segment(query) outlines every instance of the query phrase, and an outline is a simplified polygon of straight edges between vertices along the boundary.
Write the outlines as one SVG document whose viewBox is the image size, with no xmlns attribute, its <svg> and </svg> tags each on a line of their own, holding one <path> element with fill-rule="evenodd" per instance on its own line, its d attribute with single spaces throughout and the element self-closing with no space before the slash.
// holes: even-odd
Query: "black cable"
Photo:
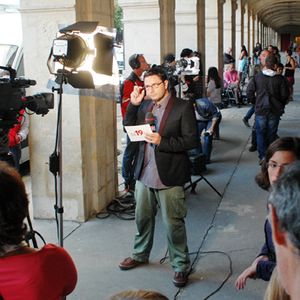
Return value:
<svg viewBox="0 0 300 300">
<path fill-rule="evenodd" d="M 211 254 L 216 253 L 225 255 L 228 258 L 229 262 L 229 272 L 226 277 L 222 282 L 217 289 L 216 289 L 211 293 L 202 300 L 206 300 L 208 299 L 219 291 L 221 290 L 221 289 L 229 279 L 233 273 L 232 266 L 232 260 L 230 256 L 230 255 L 225 252 L 221 251 L 203 251 L 205 252 L 201 252 L 201 254 Z"/>
<path fill-rule="evenodd" d="M 229 279 L 233 273 L 232 264 L 232 260 L 230 256 L 230 255 L 225 252 L 221 251 L 204 251 L 200 252 L 196 251 L 198 252 L 190 253 L 190 255 L 196 253 L 197 255 L 202 254 L 220 254 L 224 255 L 228 258 L 229 262 L 229 271 L 226 277 L 216 289 L 204 298 L 203 299 L 203 300 L 207 300 L 208 299 L 212 296 L 214 295 L 222 289 L 222 288 Z M 181 289 L 178 289 L 178 290 L 174 296 L 174 300 L 177 300 L 177 298 L 181 291 Z"/>
<path fill-rule="evenodd" d="M 133 192 L 129 192 L 112 200 L 112 202 L 106 207 L 106 211 L 97 213 L 95 218 L 101 219 L 105 219 L 113 215 L 122 220 L 130 221 L 135 219 L 135 206 L 136 204 Z M 123 185 L 124 183 L 123 181 L 119 186 Z"/>
<path fill-rule="evenodd" d="M 206 231 L 199 246 L 197 251 L 190 254 L 195 254 L 196 252 L 196 256 L 192 263 L 187 275 L 188 276 L 192 273 L 194 265 L 195 265 L 198 260 L 199 254 L 210 253 L 220 253 L 226 255 L 229 260 L 230 268 L 230 270 L 224 281 L 223 281 L 219 287 L 210 294 L 202 300 L 206 300 L 216 293 L 221 289 L 231 276 L 232 274 L 232 261 L 230 255 L 224 252 L 220 251 L 212 251 L 202 252 L 200 251 L 203 246 L 204 243 L 209 232 L 213 226 L 216 215 L 219 207 L 224 197 L 228 187 L 236 171 L 243 154 L 245 152 L 246 146 L 249 142 L 250 136 L 246 142 L 243 150 L 240 155 L 238 159 L 235 167 L 224 189 L 224 190 L 213 215 L 210 225 Z M 174 296 L 174 300 L 177 300 L 177 298 L 181 290 L 180 287 Z M 164 258 L 160 260 L 164 262 L 167 257 L 166 254 L 167 256 L 168 251 L 167 251 Z"/>
<path fill-rule="evenodd" d="M 134 220 L 135 218 L 135 200 L 133 196 L 124 195 L 123 197 L 118 197 L 113 200 L 106 208 L 106 212 L 101 212 L 97 214 L 96 215 L 97 218 L 102 219 L 108 218 L 111 214 L 123 220 Z"/>
</svg>

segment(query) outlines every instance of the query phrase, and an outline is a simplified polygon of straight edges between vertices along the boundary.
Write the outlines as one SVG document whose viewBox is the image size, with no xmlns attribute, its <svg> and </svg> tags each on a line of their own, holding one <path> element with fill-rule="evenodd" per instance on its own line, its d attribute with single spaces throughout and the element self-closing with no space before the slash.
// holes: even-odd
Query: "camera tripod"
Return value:
<svg viewBox="0 0 300 300">
<path fill-rule="evenodd" d="M 193 182 L 191 178 L 189 185 L 184 188 L 184 190 L 186 190 L 190 188 L 191 188 L 191 193 L 195 194 L 196 193 L 195 190 L 198 182 L 201 182 L 199 181 L 204 180 L 218 195 L 218 196 L 222 197 L 221 193 L 201 174 L 197 174 L 199 175 L 194 175 L 199 177 L 194 181 Z"/>
</svg>

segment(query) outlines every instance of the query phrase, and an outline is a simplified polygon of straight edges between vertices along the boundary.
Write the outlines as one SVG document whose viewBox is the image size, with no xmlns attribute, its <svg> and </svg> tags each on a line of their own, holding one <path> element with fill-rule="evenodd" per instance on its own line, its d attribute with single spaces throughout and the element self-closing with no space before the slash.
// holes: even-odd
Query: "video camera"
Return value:
<svg viewBox="0 0 300 300">
<path fill-rule="evenodd" d="M 189 57 L 181 58 L 180 60 L 176 61 L 176 70 L 177 74 L 188 75 L 199 75 L 200 69 L 200 61 L 199 57 L 193 56 L 194 57 Z"/>
<path fill-rule="evenodd" d="M 54 95 L 51 93 L 42 93 L 31 96 L 25 97 L 25 89 L 36 84 L 36 81 L 22 78 L 16 78 L 16 71 L 10 67 L 6 67 L 0 66 L 0 69 L 4 70 L 9 77 L 3 76 L 0 79 L 0 130 L 7 130 L 11 128 L 18 123 L 18 119 L 20 110 L 24 109 L 28 109 L 37 114 L 41 114 L 43 116 L 48 113 L 49 109 L 54 109 Z"/>
<path fill-rule="evenodd" d="M 192 57 L 188 58 L 189 57 L 182 58 L 176 61 L 170 62 L 170 61 L 163 63 L 163 67 L 167 75 L 168 79 L 171 84 L 172 88 L 180 83 L 179 76 L 182 75 L 192 75 L 196 76 L 199 75 L 200 69 L 200 61 L 199 57 L 194 56 L 196 57 Z"/>
</svg>

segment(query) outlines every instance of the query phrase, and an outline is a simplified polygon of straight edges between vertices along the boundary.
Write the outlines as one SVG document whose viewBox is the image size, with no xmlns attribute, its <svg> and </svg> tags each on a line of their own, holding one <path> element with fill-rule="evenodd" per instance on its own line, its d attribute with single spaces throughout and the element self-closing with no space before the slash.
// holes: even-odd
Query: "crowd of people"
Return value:
<svg viewBox="0 0 300 300">
<path fill-rule="evenodd" d="M 213 66 L 208 68 L 205 91 L 199 91 L 202 72 L 193 75 L 176 73 L 175 55 L 168 54 L 161 66 L 150 66 L 143 54 L 133 54 L 129 59 L 129 65 L 133 70 L 122 86 L 121 97 L 122 116 L 124 126 L 151 124 L 152 131 L 145 133 L 141 141 L 133 143 L 127 135 L 127 142 L 123 157 L 122 172 L 126 192 L 134 193 L 136 232 L 132 254 L 119 263 L 119 269 L 126 271 L 148 264 L 153 244 L 156 214 L 159 208 L 165 229 L 170 261 L 174 274 L 172 281 L 176 287 L 184 287 L 188 282 L 190 262 L 185 224 L 187 209 L 185 199 L 184 186 L 191 178 L 191 156 L 202 154 L 206 163 L 211 163 L 213 140 L 219 140 L 222 116 L 221 103 L 222 80 L 217 68 Z M 265 241 L 261 250 L 252 263 L 237 277 L 235 285 L 237 289 L 244 289 L 249 278 L 260 278 L 270 282 L 264 299 L 299 299 L 298 282 L 300 274 L 300 238 L 299 234 L 300 214 L 300 137 L 278 137 L 279 122 L 287 103 L 292 100 L 295 69 L 296 65 L 289 49 L 286 53 L 287 59 L 285 67 L 280 61 L 276 47 L 270 46 L 264 50 L 258 42 L 253 51 L 254 71 L 247 83 L 247 96 L 252 105 L 243 120 L 247 127 L 252 114 L 255 120 L 252 129 L 252 146 L 257 148 L 261 170 L 255 179 L 259 187 L 270 192 L 268 203 L 267 216 L 264 227 Z M 69 254 L 62 248 L 49 243 L 40 249 L 31 248 L 25 240 L 27 229 L 24 221 L 28 216 L 28 201 L 24 184 L 17 170 L 18 166 L 13 167 L 5 162 L 0 163 L 0 299 L 61 299 L 73 291 L 77 281 L 77 273 L 75 265 Z M 250 59 L 246 47 L 242 46 L 236 71 L 234 63 L 227 54 L 229 64 L 224 74 L 225 88 L 236 89 L 235 94 L 238 100 L 240 96 L 240 85 L 249 70 Z M 151 291 L 125 291 L 115 295 L 110 299 L 168 299 L 164 295 Z M 188 83 L 187 92 L 190 98 L 186 101 L 179 98 L 176 79 L 183 76 L 180 80 Z M 11 137 L 16 146 L 27 134 L 22 135 L 22 119 L 19 127 L 12 128 Z M 181 53 L 181 57 L 191 63 L 194 52 L 186 48 Z M 171 74 L 166 71 L 166 64 L 174 70 Z"/>
<path fill-rule="evenodd" d="M 124 119 L 124 125 L 145 124 L 145 115 L 149 110 L 153 113 L 156 124 L 156 130 L 151 134 L 145 134 L 145 140 L 139 143 L 138 157 L 134 168 L 136 183 L 135 196 L 137 204 L 136 211 L 137 233 L 134 240 L 134 248 L 131 257 L 127 258 L 119 264 L 120 270 L 128 270 L 148 263 L 153 240 L 155 218 L 157 207 L 161 208 L 163 221 L 166 226 L 167 237 L 171 264 L 175 272 L 172 282 L 178 287 L 182 287 L 188 282 L 188 270 L 189 262 L 184 224 L 184 218 L 186 214 L 186 207 L 181 205 L 181 214 L 176 216 L 176 222 L 173 218 L 175 209 L 172 197 L 168 193 L 179 194 L 179 190 L 173 191 L 176 185 L 183 187 L 189 176 L 181 176 L 181 182 L 176 184 L 167 181 L 166 175 L 178 174 L 178 168 L 183 167 L 182 174 L 186 174 L 187 165 L 181 165 L 188 160 L 189 155 L 204 154 L 206 164 L 210 163 L 212 150 L 213 139 L 220 139 L 221 107 L 222 102 L 221 93 L 223 87 L 219 72 L 216 67 L 210 67 L 207 74 L 205 92 L 197 98 L 190 97 L 191 108 L 185 101 L 180 100 L 183 104 L 177 108 L 175 113 L 174 106 L 177 102 L 176 91 L 169 88 L 169 79 L 162 66 L 154 66 L 147 71 L 144 78 L 144 88 L 135 86 L 131 94 L 130 103 Z M 252 131 L 252 151 L 258 150 L 258 155 L 261 172 L 256 178 L 258 185 L 264 189 L 270 190 L 279 180 L 281 174 L 295 161 L 299 159 L 299 139 L 290 137 L 286 138 L 278 138 L 277 134 L 280 120 L 286 105 L 291 99 L 293 81 L 288 77 L 295 76 L 288 71 L 296 69 L 291 54 L 287 51 L 287 61 L 285 66 L 281 63 L 278 48 L 271 45 L 263 49 L 258 42 L 253 51 L 253 61 L 255 65 L 250 69 L 251 59 L 245 46 L 242 46 L 238 64 L 238 70 L 235 70 L 234 59 L 230 59 L 230 49 L 225 56 L 228 63 L 224 75 L 224 82 L 225 88 L 232 88 L 237 99 L 237 103 L 241 102 L 241 84 L 247 84 L 246 93 L 251 107 L 243 119 L 245 126 L 250 127 L 249 121 L 253 114 L 255 119 Z M 236 289 L 243 289 L 248 278 L 261 278 L 268 281 L 272 278 L 272 282 L 278 282 L 278 278 L 273 279 L 272 274 L 276 264 L 276 253 L 272 235 L 272 223 L 267 219 L 264 228 L 266 239 L 265 243 L 260 253 L 253 262 L 236 280 Z M 174 129 L 170 130 L 168 123 L 176 114 L 182 114 L 183 110 L 188 118 L 184 127 L 181 123 L 181 132 L 176 131 L 177 125 L 173 124 Z M 171 162 L 178 159 L 178 154 L 183 155 L 182 146 L 185 150 L 185 158 L 181 157 L 182 164 L 177 165 L 177 172 Z M 164 60 L 168 63 L 175 63 L 175 55 L 168 55 Z M 173 226 L 180 226 L 183 236 L 178 237 Z M 160 157 L 164 157 L 164 169 L 160 164 Z M 183 50 L 187 55 L 191 55 L 192 51 Z M 272 293 L 269 286 L 266 298 Z M 189 126 L 189 134 L 182 130 Z M 168 116 L 167 122 L 164 115 Z"/>
</svg>

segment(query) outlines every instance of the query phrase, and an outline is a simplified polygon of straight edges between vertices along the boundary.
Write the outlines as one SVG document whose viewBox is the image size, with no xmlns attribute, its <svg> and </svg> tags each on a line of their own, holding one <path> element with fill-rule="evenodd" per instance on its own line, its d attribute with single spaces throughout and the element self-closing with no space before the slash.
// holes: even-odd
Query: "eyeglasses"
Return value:
<svg viewBox="0 0 300 300">
<path fill-rule="evenodd" d="M 266 167 L 272 170 L 278 169 L 282 169 L 283 171 L 290 165 L 288 164 L 278 164 L 275 162 L 268 162 L 266 165 L 268 166 Z"/>
<path fill-rule="evenodd" d="M 145 89 L 148 90 L 151 88 L 152 89 L 156 89 L 164 82 L 159 82 L 161 83 L 155 83 L 151 85 L 145 85 Z"/>
</svg>

